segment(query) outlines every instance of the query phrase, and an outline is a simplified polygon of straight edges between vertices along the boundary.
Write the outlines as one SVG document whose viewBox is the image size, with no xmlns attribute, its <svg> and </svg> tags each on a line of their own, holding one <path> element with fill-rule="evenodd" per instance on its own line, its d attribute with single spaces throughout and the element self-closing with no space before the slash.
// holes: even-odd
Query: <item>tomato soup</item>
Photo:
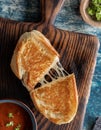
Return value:
<svg viewBox="0 0 101 130">
<path fill-rule="evenodd" d="M 31 118 L 30 117 L 26 110 L 23 109 L 23 108 L 16 104 L 12 103 L 0 103 L 0 130 L 31 130 L 33 129 L 32 126 Z"/>
</svg>

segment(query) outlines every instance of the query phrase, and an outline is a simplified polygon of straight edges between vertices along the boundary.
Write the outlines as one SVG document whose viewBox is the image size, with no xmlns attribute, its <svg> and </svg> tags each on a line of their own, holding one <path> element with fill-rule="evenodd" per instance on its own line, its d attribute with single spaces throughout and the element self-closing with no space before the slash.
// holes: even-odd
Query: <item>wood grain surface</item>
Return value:
<svg viewBox="0 0 101 130">
<path fill-rule="evenodd" d="M 72 32 L 61 30 L 53 26 L 54 21 L 56 16 L 61 8 L 64 2 L 64 0 L 41 0 L 42 14 L 42 19 L 40 23 L 20 22 L 13 21 L 6 19 L 0 18 L 0 99 L 7 98 L 19 99 L 20 100 L 24 102 L 31 108 L 35 115 L 37 122 L 38 126 L 38 130 L 81 130 L 85 113 L 87 102 L 89 97 L 90 91 L 91 82 L 96 62 L 96 57 L 99 46 L 99 42 L 97 38 L 94 36 L 83 34 Z M 64 68 L 70 73 L 74 72 L 76 76 L 77 86 L 79 97 L 79 104 L 78 111 L 75 118 L 74 119 L 71 123 L 63 125 L 56 125 L 52 123 L 48 120 L 36 110 L 31 100 L 27 91 L 23 86 L 20 80 L 18 80 L 14 74 L 12 72 L 10 67 L 10 63 L 13 52 L 17 42 L 19 38 L 24 32 L 33 30 L 34 29 L 41 31 L 51 42 L 55 49 L 59 52 L 60 56 L 60 60 Z"/>
</svg>

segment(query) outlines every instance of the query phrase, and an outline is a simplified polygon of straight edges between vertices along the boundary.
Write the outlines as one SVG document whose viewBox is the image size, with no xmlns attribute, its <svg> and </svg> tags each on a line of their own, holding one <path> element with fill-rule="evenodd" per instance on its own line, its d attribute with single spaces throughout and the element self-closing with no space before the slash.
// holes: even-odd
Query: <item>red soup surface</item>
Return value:
<svg viewBox="0 0 101 130">
<path fill-rule="evenodd" d="M 32 130 L 32 123 L 30 117 L 26 111 L 21 107 L 15 104 L 11 103 L 0 103 L 0 130 Z"/>
</svg>

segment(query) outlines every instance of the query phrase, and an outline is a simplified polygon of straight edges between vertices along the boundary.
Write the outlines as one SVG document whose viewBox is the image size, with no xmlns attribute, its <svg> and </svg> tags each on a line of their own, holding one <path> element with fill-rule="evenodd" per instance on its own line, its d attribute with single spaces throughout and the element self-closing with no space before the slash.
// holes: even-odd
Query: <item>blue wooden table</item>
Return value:
<svg viewBox="0 0 101 130">
<path fill-rule="evenodd" d="M 101 43 L 101 29 L 96 28 L 89 25 L 84 22 L 81 17 L 79 8 L 80 4 L 80 0 L 66 0 L 63 7 L 57 17 L 54 25 L 61 29 L 72 31 L 89 34 L 96 35 L 99 39 Z M 0 0 L 0 17 L 8 18 L 19 21 L 33 21 L 35 22 L 40 20 L 41 13 L 40 11 L 39 0 Z M 100 47 L 97 58 L 97 62 L 95 72 L 94 74 L 92 83 L 90 96 L 87 107 L 86 112 L 84 123 L 83 130 L 92 130 L 92 127 L 95 122 L 96 118 L 99 116 L 101 116 L 101 80 L 101 47 Z"/>
</svg>

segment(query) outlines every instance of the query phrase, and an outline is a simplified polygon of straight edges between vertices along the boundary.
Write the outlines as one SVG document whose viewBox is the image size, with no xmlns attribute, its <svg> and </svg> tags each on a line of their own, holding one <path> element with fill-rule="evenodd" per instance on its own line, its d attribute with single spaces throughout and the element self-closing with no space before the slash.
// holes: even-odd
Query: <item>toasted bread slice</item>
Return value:
<svg viewBox="0 0 101 130">
<path fill-rule="evenodd" d="M 63 77 L 59 77 L 58 79 L 46 84 L 41 87 L 35 89 L 30 92 L 31 97 L 33 102 L 38 110 L 47 118 L 54 123 L 59 124 L 59 125 L 62 124 L 68 123 L 73 119 L 76 114 L 78 105 L 78 96 L 77 91 L 75 78 L 74 74 L 71 74 L 71 75 Z"/>
<path fill-rule="evenodd" d="M 47 38 L 42 34 L 38 31 L 34 30 L 33 31 L 24 33 L 20 38 L 17 44 L 13 54 L 11 62 L 11 66 L 12 70 L 17 77 L 22 80 L 22 81 L 24 85 L 27 89 L 29 91 L 31 91 L 37 83 L 54 64 L 59 61 L 59 55 L 56 51 L 52 46 Z"/>
</svg>

